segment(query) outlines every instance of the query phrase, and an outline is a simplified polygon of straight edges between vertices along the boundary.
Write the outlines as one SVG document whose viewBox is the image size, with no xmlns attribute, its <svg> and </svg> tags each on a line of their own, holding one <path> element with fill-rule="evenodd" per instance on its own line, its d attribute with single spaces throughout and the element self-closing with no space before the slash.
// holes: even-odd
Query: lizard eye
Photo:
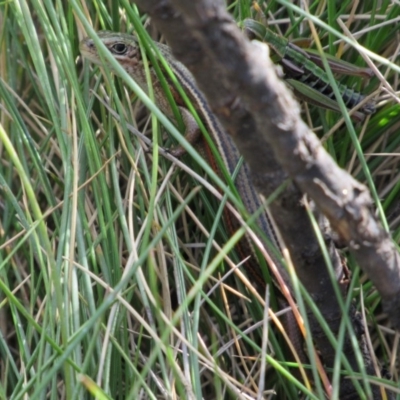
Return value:
<svg viewBox="0 0 400 400">
<path fill-rule="evenodd" d="M 127 51 L 127 46 L 123 43 L 116 43 L 116 44 L 112 46 L 113 51 L 117 54 L 122 55 L 126 53 Z"/>
</svg>

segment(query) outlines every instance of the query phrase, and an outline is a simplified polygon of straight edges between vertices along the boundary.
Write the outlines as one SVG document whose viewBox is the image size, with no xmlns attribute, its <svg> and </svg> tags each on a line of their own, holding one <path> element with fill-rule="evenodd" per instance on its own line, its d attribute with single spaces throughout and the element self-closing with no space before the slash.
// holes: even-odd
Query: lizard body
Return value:
<svg viewBox="0 0 400 400">
<path fill-rule="evenodd" d="M 165 59 L 194 106 L 197 112 L 209 131 L 213 140 L 219 151 L 228 172 L 233 173 L 240 159 L 240 155 L 229 135 L 224 130 L 210 108 L 207 101 L 202 93 L 198 88 L 192 75 L 184 65 L 175 59 L 168 46 L 156 42 L 157 48 Z M 144 91 L 149 92 L 141 52 L 137 38 L 132 35 L 107 31 L 101 31 L 97 33 L 104 44 L 120 64 Z M 250 171 L 247 165 L 243 164 L 235 180 L 235 185 L 246 209 L 250 215 L 256 212 L 262 205 L 261 199 L 251 180 Z M 200 130 L 196 121 L 185 105 L 176 88 L 170 85 L 170 89 L 177 104 L 186 127 L 185 136 L 193 138 L 199 134 Z M 163 113 L 171 119 L 176 119 L 154 70 L 151 67 L 151 75 L 155 101 Z M 257 224 L 276 248 L 280 249 L 280 243 L 270 216 L 266 209 L 257 220 Z M 80 42 L 80 51 L 85 58 L 98 65 L 102 65 L 97 49 L 92 39 L 86 38 Z M 266 284 L 264 276 L 253 256 L 245 265 L 258 288 L 264 289 Z M 204 150 L 204 146 L 198 146 L 199 150 L 207 159 L 217 173 L 222 174 L 210 151 Z M 245 257 L 251 254 L 253 248 L 248 237 L 240 242 L 243 249 L 241 253 Z M 232 234 L 241 225 L 227 212 L 227 224 Z M 272 258 L 287 282 L 287 275 L 279 259 L 272 254 Z"/>
</svg>

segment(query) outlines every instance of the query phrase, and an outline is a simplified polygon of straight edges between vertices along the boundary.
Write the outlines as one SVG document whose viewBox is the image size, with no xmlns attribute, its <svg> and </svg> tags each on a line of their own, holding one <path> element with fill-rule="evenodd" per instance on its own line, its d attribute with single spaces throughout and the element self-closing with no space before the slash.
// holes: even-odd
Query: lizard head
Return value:
<svg viewBox="0 0 400 400">
<path fill-rule="evenodd" d="M 116 60 L 128 71 L 132 68 L 134 68 L 137 63 L 141 61 L 141 55 L 138 43 L 136 37 L 132 35 L 107 31 L 100 31 L 96 34 L 101 41 L 113 55 Z M 99 54 L 99 51 L 94 40 L 88 37 L 81 41 L 79 46 L 82 56 L 94 63 L 99 65 L 103 65 L 103 62 Z"/>
</svg>

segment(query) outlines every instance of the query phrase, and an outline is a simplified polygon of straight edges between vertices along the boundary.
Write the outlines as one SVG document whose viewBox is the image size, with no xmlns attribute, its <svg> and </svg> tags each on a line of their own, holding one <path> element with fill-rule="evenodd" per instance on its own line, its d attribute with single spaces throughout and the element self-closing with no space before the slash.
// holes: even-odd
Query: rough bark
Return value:
<svg viewBox="0 0 400 400">
<path fill-rule="evenodd" d="M 250 43 L 241 33 L 225 10 L 222 1 L 141 0 L 136 2 L 144 11 L 150 14 L 154 22 L 167 39 L 176 57 L 190 69 L 207 98 L 213 110 L 235 142 L 252 171 L 254 181 L 262 194 L 267 197 L 289 176 L 293 181 L 282 195 L 270 207 L 295 264 L 298 276 L 321 310 L 333 332 L 338 332 L 341 315 L 319 246 L 301 200 L 303 191 L 309 195 L 329 221 L 331 226 L 353 253 L 358 263 L 368 274 L 382 296 L 384 306 L 396 328 L 400 328 L 400 281 L 399 256 L 392 241 L 373 214 L 372 203 L 368 190 L 335 164 L 316 137 L 301 120 L 298 106 L 291 94 L 277 76 L 276 71 L 262 47 Z M 328 341 L 318 325 L 313 323 L 314 338 L 328 366 L 332 364 L 334 353 Z M 341 278 L 342 269 L 337 254 L 329 242 L 333 262 L 337 279 Z M 346 340 L 344 351 L 354 369 L 358 370 L 351 344 Z M 341 398 L 352 398 L 352 384 L 342 380 Z M 369 373 L 373 375 L 368 355 L 365 349 L 365 362 Z"/>
</svg>

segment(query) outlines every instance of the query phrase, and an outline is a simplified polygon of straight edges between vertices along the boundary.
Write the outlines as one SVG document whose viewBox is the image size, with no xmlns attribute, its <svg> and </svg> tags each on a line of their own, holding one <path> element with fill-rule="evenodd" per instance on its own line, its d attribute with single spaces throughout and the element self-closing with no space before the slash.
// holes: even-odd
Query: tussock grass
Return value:
<svg viewBox="0 0 400 400">
<path fill-rule="evenodd" d="M 139 91 L 132 80 L 114 77 L 106 67 L 101 70 L 79 59 L 78 42 L 86 34 L 93 35 L 89 28 L 131 31 L 135 27 L 144 43 L 150 40 L 142 27 L 148 22 L 124 2 L 93 1 L 47 2 L 21 0 L 0 4 L 0 334 L 0 398 L 113 398 L 199 398 L 211 399 L 248 398 L 323 399 L 322 383 L 302 379 L 278 328 L 268 319 L 263 298 L 238 272 L 245 272 L 234 247 L 244 231 L 231 238 L 223 222 L 223 208 L 228 200 L 248 219 L 235 193 L 233 182 L 222 182 L 204 163 L 203 158 L 191 150 L 181 161 L 187 168 L 162 156 L 157 150 L 182 141 L 180 131 L 156 110 L 150 116 L 143 104 L 151 105 L 153 100 Z M 382 216 L 387 214 L 394 239 L 398 240 L 399 156 L 399 106 L 393 97 L 398 89 L 398 33 L 399 7 L 383 1 L 379 9 L 373 1 L 364 1 L 352 12 L 352 2 L 314 2 L 309 4 L 310 13 L 334 29 L 328 31 L 316 23 L 320 40 L 326 51 L 361 66 L 366 66 L 359 52 L 339 40 L 340 18 L 361 44 L 384 59 L 371 58 L 389 84 L 383 90 L 377 77 L 368 81 L 348 76 L 340 81 L 368 93 L 377 92 L 378 112 L 359 125 L 339 121 L 340 115 L 305 105 L 304 117 L 325 140 L 326 146 L 338 163 L 371 188 Z M 398 382 L 398 339 L 380 310 L 380 297 L 349 256 L 347 262 L 354 275 L 349 299 L 354 299 L 368 325 L 371 345 L 379 361 Z M 283 1 L 270 1 L 267 6 L 260 2 L 271 24 L 289 32 L 291 38 L 310 37 L 309 29 L 296 10 Z M 254 14 L 246 0 L 230 3 L 231 14 L 239 21 Z M 353 374 L 360 386 L 360 398 L 368 392 L 369 376 Z M 272 310 L 280 309 L 273 285 L 267 298 Z M 134 133 L 135 129 L 151 138 L 153 147 Z M 394 385 L 385 374 L 380 381 L 381 386 Z M 345 367 L 338 356 L 336 377 Z M 259 259 L 267 280 L 269 275 L 265 260 Z"/>
</svg>

